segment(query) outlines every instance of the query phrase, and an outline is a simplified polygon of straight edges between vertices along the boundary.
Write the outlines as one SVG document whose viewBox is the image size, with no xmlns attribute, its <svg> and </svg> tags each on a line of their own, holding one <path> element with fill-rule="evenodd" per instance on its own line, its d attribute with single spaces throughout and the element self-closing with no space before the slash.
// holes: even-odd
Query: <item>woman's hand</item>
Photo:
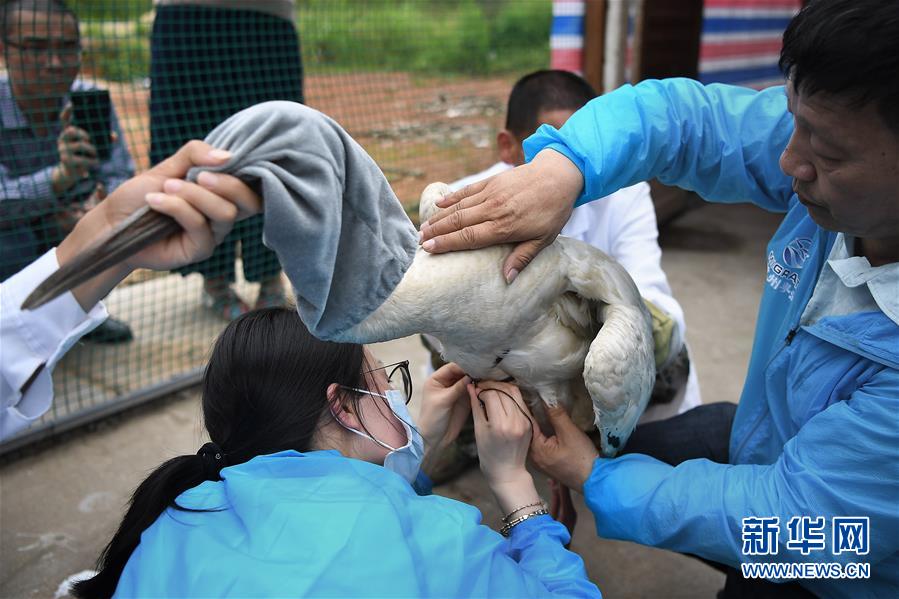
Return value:
<svg viewBox="0 0 899 599">
<path fill-rule="evenodd" d="M 67 255 L 69 246 L 83 246 L 106 234 L 147 202 L 154 209 L 175 219 L 185 231 L 152 245 L 130 258 L 124 266 L 130 268 L 173 269 L 208 257 L 214 248 L 230 231 L 235 221 L 259 212 L 262 207 L 261 197 L 233 175 L 202 173 L 196 184 L 181 180 L 193 166 L 219 166 L 231 158 L 229 153 L 214 149 L 203 142 L 192 140 L 171 157 L 148 171 L 125 182 L 95 208 L 82 218 L 72 235 L 63 242 L 58 251 L 61 264 Z"/>
<path fill-rule="evenodd" d="M 416 423 L 425 443 L 425 453 L 422 468 L 427 473 L 430 460 L 434 458 L 458 437 L 461 429 L 469 417 L 471 412 L 466 386 L 471 380 L 457 364 L 449 363 L 440 368 L 430 376 L 423 387 L 421 411 Z"/>
<path fill-rule="evenodd" d="M 594 464 L 599 455 L 593 441 L 572 421 L 564 407 L 546 407 L 547 417 L 556 434 L 549 437 L 544 436 L 537 426 L 535 427 L 531 447 L 531 459 L 541 471 L 570 488 L 583 493 L 583 485 L 591 473 Z"/>
<path fill-rule="evenodd" d="M 134 268 L 168 270 L 207 258 L 233 227 L 234 222 L 261 211 L 263 201 L 252 189 L 235 177 L 218 173 L 203 172 L 195 184 L 182 180 L 191 168 L 197 166 L 218 166 L 230 159 L 230 154 L 198 141 L 191 141 L 174 155 L 152 169 L 125 182 L 80 220 L 73 231 L 57 248 L 57 258 L 61 266 L 111 230 L 147 202 L 153 209 L 175 219 L 184 230 L 146 248 L 119 265 L 81 285 L 73 291 L 80 304 L 88 310 Z"/>
<path fill-rule="evenodd" d="M 524 505 L 540 502 L 533 480 L 525 466 L 534 423 L 518 388 L 512 384 L 496 382 L 480 382 L 478 386 L 468 385 L 470 399 L 481 469 L 503 512 L 507 513 Z"/>
</svg>

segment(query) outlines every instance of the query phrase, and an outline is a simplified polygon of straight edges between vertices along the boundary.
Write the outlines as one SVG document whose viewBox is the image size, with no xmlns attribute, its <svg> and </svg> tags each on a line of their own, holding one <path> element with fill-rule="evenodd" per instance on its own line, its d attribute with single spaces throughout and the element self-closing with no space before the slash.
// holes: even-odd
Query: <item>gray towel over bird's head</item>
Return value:
<svg viewBox="0 0 899 599">
<path fill-rule="evenodd" d="M 315 337 L 331 339 L 360 322 L 381 305 L 399 283 L 413 259 L 419 236 L 375 161 L 335 121 L 314 109 L 291 102 L 266 102 L 241 111 L 219 125 L 205 139 L 212 146 L 230 151 L 234 157 L 225 165 L 207 170 L 231 173 L 254 186 L 264 198 L 264 244 L 275 252 L 294 289 L 301 318 Z M 194 180 L 200 169 L 193 169 L 189 177 Z"/>
</svg>

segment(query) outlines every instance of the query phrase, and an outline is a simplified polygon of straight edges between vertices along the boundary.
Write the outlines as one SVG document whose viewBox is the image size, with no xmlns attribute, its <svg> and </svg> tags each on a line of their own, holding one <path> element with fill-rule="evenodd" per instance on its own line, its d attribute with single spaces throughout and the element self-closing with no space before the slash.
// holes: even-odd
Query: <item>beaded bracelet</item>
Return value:
<svg viewBox="0 0 899 599">
<path fill-rule="evenodd" d="M 544 501 L 541 500 L 536 502 L 521 506 L 512 510 L 506 515 L 502 517 L 501 521 L 504 523 L 508 523 L 512 516 L 515 513 L 530 507 L 535 507 L 539 506 L 545 509 L 546 505 Z"/>
<path fill-rule="evenodd" d="M 519 517 L 507 523 L 500 529 L 500 533 L 505 537 L 508 537 L 512 528 L 532 517 L 549 514 L 548 510 L 544 509 L 540 509 Z"/>
</svg>

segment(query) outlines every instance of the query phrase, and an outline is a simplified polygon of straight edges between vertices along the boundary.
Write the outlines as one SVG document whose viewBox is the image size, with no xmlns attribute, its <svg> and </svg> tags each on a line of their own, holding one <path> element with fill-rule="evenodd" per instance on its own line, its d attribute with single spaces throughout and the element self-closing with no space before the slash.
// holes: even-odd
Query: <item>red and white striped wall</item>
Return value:
<svg viewBox="0 0 899 599">
<path fill-rule="evenodd" d="M 583 67 L 584 27 L 585 0 L 553 0 L 553 18 L 550 36 L 550 68 L 571 71 L 581 74 Z"/>
<path fill-rule="evenodd" d="M 749 86 L 757 89 L 783 83 L 783 78 L 777 66 L 783 32 L 790 20 L 801 8 L 801 0 L 705 0 L 700 54 L 699 79 L 704 83 L 720 82 Z"/>
<path fill-rule="evenodd" d="M 699 78 L 703 83 L 720 82 L 760 88 L 782 83 L 782 77 L 777 67 L 783 31 L 801 6 L 801 0 L 705 0 L 700 55 Z M 553 0 L 553 20 L 550 38 L 551 68 L 568 70 L 581 73 L 583 66 L 584 24 L 585 0 Z"/>
</svg>

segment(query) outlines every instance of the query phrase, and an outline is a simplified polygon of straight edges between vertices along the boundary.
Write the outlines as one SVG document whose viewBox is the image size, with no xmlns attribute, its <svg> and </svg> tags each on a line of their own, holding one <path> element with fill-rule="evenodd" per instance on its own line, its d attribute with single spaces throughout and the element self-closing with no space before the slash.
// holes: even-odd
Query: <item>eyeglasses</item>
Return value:
<svg viewBox="0 0 899 599">
<path fill-rule="evenodd" d="M 409 361 L 405 360 L 400 362 L 383 366 L 365 372 L 362 374 L 370 374 L 384 369 L 388 372 L 387 377 L 388 383 L 391 389 L 397 389 L 397 385 L 402 384 L 402 388 L 406 405 L 411 401 L 412 393 L 412 381 L 409 369 Z"/>
<path fill-rule="evenodd" d="M 22 44 L 6 39 L 3 41 L 8 45 L 16 48 L 23 53 L 31 55 L 32 58 L 47 60 L 51 54 L 60 58 L 62 62 L 71 63 L 75 63 L 79 61 L 82 53 L 82 47 L 80 41 L 76 42 L 66 42 L 52 43 L 47 40 L 32 41 Z"/>
</svg>

